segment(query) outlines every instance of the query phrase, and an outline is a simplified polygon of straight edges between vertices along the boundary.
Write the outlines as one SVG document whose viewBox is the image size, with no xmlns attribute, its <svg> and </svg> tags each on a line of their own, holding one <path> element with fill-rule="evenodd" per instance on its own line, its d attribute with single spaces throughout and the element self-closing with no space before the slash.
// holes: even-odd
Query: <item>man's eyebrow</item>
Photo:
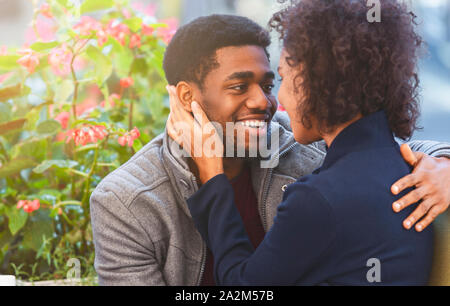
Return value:
<svg viewBox="0 0 450 306">
<path fill-rule="evenodd" d="M 255 74 L 251 71 L 241 71 L 243 72 L 238 72 L 234 73 L 227 78 L 226 81 L 236 80 L 243 79 L 250 79 L 255 77 Z M 275 77 L 275 73 L 272 71 L 270 71 L 264 74 L 264 80 L 270 79 L 274 79 Z"/>
<path fill-rule="evenodd" d="M 254 73 L 250 71 L 244 71 L 240 72 L 236 72 L 227 77 L 226 81 L 229 81 L 239 79 L 249 79 L 254 77 Z"/>
</svg>

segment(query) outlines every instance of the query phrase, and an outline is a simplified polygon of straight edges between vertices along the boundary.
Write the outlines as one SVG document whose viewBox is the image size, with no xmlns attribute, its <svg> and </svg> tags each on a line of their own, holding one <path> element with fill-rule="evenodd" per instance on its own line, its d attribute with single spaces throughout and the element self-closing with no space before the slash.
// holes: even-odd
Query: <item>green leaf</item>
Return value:
<svg viewBox="0 0 450 306">
<path fill-rule="evenodd" d="M 59 44 L 59 42 L 55 41 L 51 42 L 37 42 L 31 45 L 30 48 L 35 51 L 40 52 L 49 50 L 54 48 L 58 46 Z"/>
<path fill-rule="evenodd" d="M 23 246 L 29 248 L 33 250 L 38 251 L 42 245 L 44 241 L 44 235 L 47 239 L 53 235 L 52 222 L 51 218 L 48 215 L 48 211 L 38 210 L 31 216 L 30 221 L 24 229 L 25 235 L 24 233 Z"/>
<path fill-rule="evenodd" d="M 44 135 L 41 137 L 32 138 L 20 143 L 13 147 L 12 154 L 13 158 L 26 158 L 31 159 L 35 162 L 32 167 L 36 166 L 38 162 L 45 160 L 47 152 L 48 143 L 47 138 L 48 140 L 48 135 Z"/>
<path fill-rule="evenodd" d="M 5 198 L 9 196 L 11 196 L 15 197 L 17 194 L 17 190 L 13 189 L 9 187 L 3 188 L 5 189 L 0 190 L 0 194 L 1 198 Z M 2 214 L 0 210 L 0 215 Z M 1 203 L 0 206 L 2 205 Z"/>
<path fill-rule="evenodd" d="M 56 0 L 57 3 L 67 9 L 69 9 L 71 7 L 70 0 Z"/>
<path fill-rule="evenodd" d="M 69 98 L 74 92 L 74 86 L 73 81 L 69 80 L 64 80 L 56 89 L 55 97 L 54 99 L 56 103 L 66 102 Z"/>
<path fill-rule="evenodd" d="M 95 66 L 94 76 L 98 85 L 102 85 L 110 76 L 113 70 L 113 66 L 111 61 L 109 57 L 105 56 L 99 49 L 91 45 L 86 50 L 87 56 L 92 60 Z"/>
<path fill-rule="evenodd" d="M 37 128 L 37 133 L 42 134 L 40 135 L 55 134 L 60 130 L 61 126 L 60 122 L 52 119 L 49 120 L 47 120 L 40 123 Z"/>
<path fill-rule="evenodd" d="M 78 162 L 70 160 L 47 160 L 43 162 L 40 165 L 33 169 L 33 173 L 34 172 L 38 174 L 41 174 L 48 170 L 49 168 L 56 167 L 64 169 L 73 168 L 77 166 Z"/>
<path fill-rule="evenodd" d="M 129 27 L 132 32 L 137 32 L 139 31 L 141 27 L 143 22 L 141 18 L 137 17 L 132 18 L 128 19 L 123 22 L 125 24 Z"/>
<path fill-rule="evenodd" d="M 6 56 L 0 56 L 0 70 L 5 71 L 10 71 L 19 68 L 20 66 L 17 62 L 21 57 L 22 56 L 8 55 Z"/>
<path fill-rule="evenodd" d="M 114 66 L 116 70 L 116 72 L 119 77 L 120 78 L 124 78 L 129 76 L 130 70 L 132 66 L 134 58 L 133 59 L 133 54 L 131 50 L 127 48 L 122 48 L 121 52 L 117 52 L 115 57 L 114 58 Z"/>
<path fill-rule="evenodd" d="M 138 139 L 135 139 L 133 144 L 133 148 L 135 152 L 136 152 L 140 151 L 143 147 L 143 146 L 142 142 Z"/>
<path fill-rule="evenodd" d="M 6 103 L 0 103 L 0 123 L 2 123 L 10 121 L 12 118 L 12 108 L 10 104 Z"/>
<path fill-rule="evenodd" d="M 113 0 L 86 0 L 82 3 L 81 8 L 81 14 L 83 15 L 90 12 L 107 9 L 112 8 L 114 4 Z"/>
<path fill-rule="evenodd" d="M 0 178 L 6 178 L 16 174 L 25 169 L 31 168 L 35 166 L 36 166 L 36 162 L 33 159 L 24 157 L 20 157 L 15 159 L 14 159 L 8 163 L 3 165 L 0 169 Z"/>
<path fill-rule="evenodd" d="M 8 224 L 11 234 L 14 235 L 21 229 L 24 227 L 28 218 L 28 214 L 22 209 L 18 209 L 15 207 L 9 207 L 6 212 L 7 217 L 8 215 L 9 222 Z"/>
</svg>

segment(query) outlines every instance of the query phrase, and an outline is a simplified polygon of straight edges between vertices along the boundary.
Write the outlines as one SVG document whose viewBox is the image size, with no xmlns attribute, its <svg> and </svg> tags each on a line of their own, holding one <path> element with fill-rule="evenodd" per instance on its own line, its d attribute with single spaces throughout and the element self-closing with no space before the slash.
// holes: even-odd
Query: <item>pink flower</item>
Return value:
<svg viewBox="0 0 450 306">
<path fill-rule="evenodd" d="M 19 55 L 20 54 L 24 56 L 17 60 L 17 63 L 24 67 L 28 70 L 30 74 L 34 73 L 35 69 L 39 65 L 40 61 L 39 60 L 39 56 L 36 52 L 31 49 L 23 49 L 18 51 Z"/>
<path fill-rule="evenodd" d="M 126 19 L 132 18 L 130 17 L 132 16 L 129 10 L 128 9 L 124 9 L 123 8 L 122 13 Z"/>
<path fill-rule="evenodd" d="M 115 107 L 115 101 L 120 100 L 121 98 L 121 96 L 117 94 L 112 94 L 109 98 L 108 100 L 110 107 Z M 107 107 L 106 106 L 106 100 L 105 100 L 101 102 L 100 106 L 103 108 Z"/>
<path fill-rule="evenodd" d="M 126 39 L 130 33 L 130 30 L 127 25 L 119 23 L 116 21 L 112 20 L 108 25 L 106 32 L 113 37 L 124 47 L 126 43 Z"/>
<path fill-rule="evenodd" d="M 70 132 L 68 138 L 66 142 L 70 142 L 73 138 L 76 146 L 84 146 L 90 143 L 96 143 L 100 140 L 104 139 L 108 134 L 106 130 L 106 127 L 102 126 L 94 126 L 84 126 L 79 129 L 75 129 Z"/>
<path fill-rule="evenodd" d="M 25 37 L 26 42 L 30 44 L 38 40 L 38 38 L 43 42 L 50 42 L 55 40 L 56 36 L 55 34 L 57 30 L 58 26 L 54 19 L 49 19 L 39 16 L 36 20 L 36 30 L 39 35 L 37 36 L 33 27 L 29 27 L 26 32 L 26 39 Z"/>
<path fill-rule="evenodd" d="M 73 56 L 71 51 L 65 43 L 60 47 L 56 48 L 52 50 L 48 58 L 48 62 L 50 65 L 52 70 L 56 75 L 64 77 L 68 75 L 71 71 L 71 63 Z"/>
<path fill-rule="evenodd" d="M 108 34 L 102 29 L 97 32 L 97 39 L 99 47 L 101 47 L 107 42 L 108 38 Z"/>
<path fill-rule="evenodd" d="M 131 49 L 136 47 L 140 48 L 141 44 L 141 36 L 137 34 L 133 34 L 130 39 L 130 43 L 129 48 L 131 48 Z"/>
<path fill-rule="evenodd" d="M 157 8 L 155 4 L 148 4 L 146 7 L 145 3 L 141 2 L 135 2 L 132 4 L 132 8 L 138 12 L 140 12 L 148 16 L 155 16 L 156 10 Z"/>
<path fill-rule="evenodd" d="M 135 139 L 139 138 L 141 136 L 140 132 L 136 126 L 131 132 L 130 130 L 130 135 Z"/>
<path fill-rule="evenodd" d="M 142 24 L 142 34 L 147 36 L 151 36 L 154 32 L 154 28 L 150 26 L 148 26 L 144 24 L 143 26 Z"/>
<path fill-rule="evenodd" d="M 278 107 L 278 111 L 285 112 L 286 111 L 284 107 L 280 104 Z"/>
<path fill-rule="evenodd" d="M 169 44 L 176 32 L 178 27 L 178 20 L 174 18 L 170 18 L 170 19 L 163 20 L 160 22 L 167 24 L 167 28 L 159 28 L 158 31 L 158 36 L 167 44 Z"/>
<path fill-rule="evenodd" d="M 25 204 L 27 204 L 28 201 L 22 200 L 20 200 L 17 205 L 17 209 L 21 209 Z"/>
<path fill-rule="evenodd" d="M 7 46 L 1 46 L 0 49 L 0 56 L 4 56 L 8 55 L 8 50 Z"/>
<path fill-rule="evenodd" d="M 31 201 L 27 200 L 23 200 L 19 201 L 17 205 L 17 209 L 19 209 L 23 208 L 24 211 L 28 213 L 32 213 L 34 211 L 38 210 L 40 207 L 40 201 L 36 199 L 36 200 Z"/>
<path fill-rule="evenodd" d="M 125 146 L 127 142 L 127 138 L 126 136 L 122 136 L 118 138 L 118 142 L 121 146 Z"/>
<path fill-rule="evenodd" d="M 46 2 L 44 2 L 40 7 L 40 13 L 44 16 L 48 18 L 53 18 L 53 15 L 51 11 L 50 5 Z"/>
<path fill-rule="evenodd" d="M 63 129 L 67 129 L 69 120 L 70 118 L 70 113 L 68 112 L 62 112 L 56 117 L 55 118 L 56 121 L 60 122 L 61 125 Z"/>
<path fill-rule="evenodd" d="M 135 127 L 132 131 L 128 132 L 122 136 L 118 138 L 118 143 L 122 146 L 124 146 L 128 144 L 129 147 L 132 147 L 134 143 L 135 140 L 139 138 L 141 134 L 140 134 L 139 130 Z"/>
<path fill-rule="evenodd" d="M 100 22 L 93 18 L 89 16 L 82 16 L 80 21 L 76 26 L 75 24 L 74 30 L 78 30 L 81 35 L 86 36 L 90 35 L 93 32 L 99 31 L 102 29 L 102 25 Z"/>
<path fill-rule="evenodd" d="M 128 88 L 134 85 L 134 80 L 130 77 L 126 77 L 128 78 L 124 78 L 120 80 L 120 86 L 123 88 Z"/>
</svg>

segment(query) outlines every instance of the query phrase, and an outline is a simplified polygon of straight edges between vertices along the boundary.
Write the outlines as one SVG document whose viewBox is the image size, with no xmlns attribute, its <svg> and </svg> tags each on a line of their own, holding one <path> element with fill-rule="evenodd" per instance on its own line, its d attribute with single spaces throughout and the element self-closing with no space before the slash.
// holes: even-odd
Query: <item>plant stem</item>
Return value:
<svg viewBox="0 0 450 306">
<path fill-rule="evenodd" d="M 72 102 L 72 111 L 74 119 L 77 120 L 76 108 L 76 104 L 78 97 L 78 93 L 79 83 L 76 77 L 75 71 L 74 68 L 74 61 L 76 57 L 76 55 L 75 54 L 72 58 L 71 65 L 71 69 L 72 77 L 74 84 L 74 92 Z"/>
<path fill-rule="evenodd" d="M 127 130 L 131 131 L 133 127 L 133 117 L 134 103 L 134 99 L 132 99 L 130 100 L 129 113 L 129 129 Z"/>
</svg>

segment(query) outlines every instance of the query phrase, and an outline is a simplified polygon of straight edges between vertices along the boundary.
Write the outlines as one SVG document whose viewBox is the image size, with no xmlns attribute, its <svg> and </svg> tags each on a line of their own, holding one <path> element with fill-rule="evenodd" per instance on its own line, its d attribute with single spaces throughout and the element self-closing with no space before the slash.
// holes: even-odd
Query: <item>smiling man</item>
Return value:
<svg viewBox="0 0 450 306">
<path fill-rule="evenodd" d="M 325 146 L 320 143 L 308 146 L 298 145 L 289 129 L 289 122 L 284 114 L 276 114 L 277 102 L 272 93 L 275 75 L 271 69 L 267 50 L 270 40 L 268 33 L 246 17 L 214 15 L 200 18 L 181 28 L 174 37 L 167 49 L 164 61 L 164 68 L 169 85 L 176 86 L 176 96 L 185 109 L 190 111 L 192 101 L 197 101 L 205 111 L 210 120 L 221 125 L 225 132 L 227 123 L 235 124 L 236 130 L 224 137 L 234 139 L 248 151 L 252 149 L 249 136 L 242 142 L 237 135 L 240 128 L 245 129 L 248 136 L 252 133 L 260 136 L 269 131 L 278 131 L 279 143 L 278 150 L 270 158 L 279 162 L 275 168 L 266 169 L 261 167 L 260 158 L 246 158 L 230 157 L 224 159 L 225 173 L 233 186 L 235 201 L 253 246 L 257 247 L 273 224 L 274 217 L 286 186 L 296 181 L 298 177 L 309 174 L 321 166 L 325 156 Z M 96 254 L 95 265 L 101 285 L 214 285 L 213 272 L 213 258 L 195 227 L 185 201 L 199 189 L 198 170 L 192 160 L 174 150 L 169 135 L 165 133 L 155 139 L 134 156 L 130 161 L 112 173 L 100 183 L 91 198 L 91 214 Z M 410 195 L 402 201 L 403 206 L 416 202 L 426 196 L 443 199 L 429 206 L 445 210 L 450 202 L 446 187 L 432 188 L 434 182 L 445 181 L 450 178 L 450 162 L 444 158 L 450 156 L 450 146 L 433 142 L 410 143 L 412 148 L 433 156 L 423 155 L 415 170 L 415 175 L 426 172 L 433 174 L 427 179 L 407 179 L 401 182 L 399 192 L 412 183 L 421 186 L 423 192 Z"/>
</svg>

